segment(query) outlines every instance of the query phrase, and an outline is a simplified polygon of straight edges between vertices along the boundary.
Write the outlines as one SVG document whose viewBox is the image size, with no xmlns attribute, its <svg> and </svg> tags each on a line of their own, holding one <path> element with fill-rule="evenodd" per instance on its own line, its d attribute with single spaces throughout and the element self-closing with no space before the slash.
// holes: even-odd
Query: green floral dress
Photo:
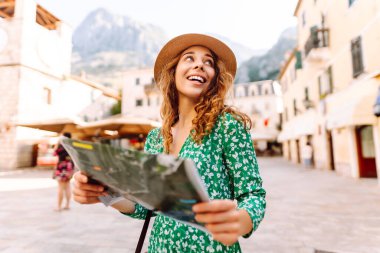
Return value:
<svg viewBox="0 0 380 253">
<path fill-rule="evenodd" d="M 262 180 L 259 174 L 257 162 L 250 135 L 244 127 L 242 123 L 233 118 L 229 113 L 219 117 L 211 134 L 205 137 L 201 145 L 195 143 L 189 135 L 185 141 L 179 153 L 180 157 L 192 159 L 195 163 L 208 192 L 210 199 L 237 199 L 239 209 L 245 209 L 249 214 L 253 223 L 253 230 L 243 237 L 249 237 L 253 231 L 257 229 L 264 216 L 266 203 L 265 198 L 265 191 L 262 187 Z M 210 235 L 189 225 L 184 224 L 165 216 L 157 214 L 150 236 L 148 251 L 153 253 L 170 252 L 241 252 L 239 242 L 231 246 L 226 246 L 212 239 Z M 160 129 L 156 128 L 149 133 L 145 146 L 145 151 L 155 154 L 163 152 L 163 140 L 160 134 Z M 128 215 L 134 218 L 145 219 L 147 210 L 137 203 L 135 213 Z"/>
</svg>

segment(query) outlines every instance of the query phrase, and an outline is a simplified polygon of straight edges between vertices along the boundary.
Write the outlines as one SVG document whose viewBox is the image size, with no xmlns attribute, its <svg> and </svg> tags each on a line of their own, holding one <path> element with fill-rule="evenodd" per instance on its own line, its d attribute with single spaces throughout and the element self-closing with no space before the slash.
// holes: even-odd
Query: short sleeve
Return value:
<svg viewBox="0 0 380 253">
<path fill-rule="evenodd" d="M 229 114 L 227 114 L 223 122 L 223 149 L 226 165 L 233 184 L 234 197 L 238 202 L 238 208 L 246 210 L 251 218 L 253 225 L 253 229 L 247 234 L 242 237 L 248 238 L 253 231 L 257 229 L 265 214 L 266 203 L 265 199 L 266 193 L 262 186 L 262 178 L 260 177 L 258 165 L 251 137 L 249 133 L 242 123 L 234 118 Z"/>
</svg>

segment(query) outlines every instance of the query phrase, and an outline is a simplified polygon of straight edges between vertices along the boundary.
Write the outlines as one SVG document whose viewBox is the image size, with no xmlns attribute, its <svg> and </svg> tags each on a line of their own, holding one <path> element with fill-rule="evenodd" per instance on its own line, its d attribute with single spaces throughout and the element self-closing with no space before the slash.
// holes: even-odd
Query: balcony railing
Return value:
<svg viewBox="0 0 380 253">
<path fill-rule="evenodd" d="M 305 47 L 305 56 L 307 56 L 310 52 L 312 49 L 319 48 L 328 47 L 329 45 L 329 29 L 327 28 L 318 28 L 316 29 L 312 29 L 310 35 L 310 36 L 306 42 Z"/>
</svg>

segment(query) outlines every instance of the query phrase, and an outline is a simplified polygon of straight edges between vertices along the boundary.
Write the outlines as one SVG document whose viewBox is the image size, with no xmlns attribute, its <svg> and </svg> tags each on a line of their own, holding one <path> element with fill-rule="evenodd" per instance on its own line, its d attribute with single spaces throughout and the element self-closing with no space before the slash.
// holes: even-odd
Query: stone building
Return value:
<svg viewBox="0 0 380 253">
<path fill-rule="evenodd" d="M 378 177 L 380 170 L 380 120 L 372 113 L 380 83 L 380 19 L 380 0 L 355 0 L 343 1 L 313 0 L 299 0 L 294 13 L 298 20 L 298 33 L 297 46 L 282 68 L 279 78 L 282 87 L 284 99 L 284 123 L 283 130 L 280 134 L 279 139 L 283 144 L 285 157 L 294 162 L 300 163 L 302 156 L 302 148 L 307 141 L 311 142 L 313 149 L 313 156 L 314 166 L 321 169 L 334 170 L 339 174 L 357 178 L 364 177 Z"/>
<path fill-rule="evenodd" d="M 72 45 L 71 41 L 72 31 L 70 27 L 32 0 L 8 0 L 0 2 L 0 140 L 0 170 L 6 170 L 33 165 L 32 147 L 47 133 L 36 130 L 17 126 L 18 123 L 45 122 L 55 119 L 71 118 L 75 116 L 82 116 L 83 120 L 99 119 L 108 114 L 110 107 L 118 97 L 117 93 L 100 85 L 84 79 L 70 75 L 71 55 Z M 92 104 L 96 109 L 90 109 Z"/>
</svg>

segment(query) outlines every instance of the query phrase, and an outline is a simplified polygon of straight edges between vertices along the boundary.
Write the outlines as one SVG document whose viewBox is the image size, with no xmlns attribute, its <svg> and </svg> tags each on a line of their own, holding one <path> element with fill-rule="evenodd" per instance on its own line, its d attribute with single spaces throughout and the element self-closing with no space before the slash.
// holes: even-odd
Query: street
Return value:
<svg viewBox="0 0 380 253">
<path fill-rule="evenodd" d="M 248 239 L 240 239 L 243 252 L 266 253 L 321 253 L 325 252 L 338 253 L 380 253 L 380 188 L 375 179 L 356 179 L 339 176 L 335 172 L 315 170 L 290 163 L 281 158 L 268 158 L 258 157 L 259 163 L 267 195 L 267 209 L 265 218 L 258 230 Z M 0 209 L 0 253 L 68 253 L 73 252 L 88 253 L 109 253 L 134 252 L 143 222 L 126 217 L 101 204 L 91 205 L 83 205 L 73 202 L 70 211 L 54 212 L 56 197 L 56 183 L 51 178 L 51 170 L 28 170 L 21 173 L 0 173 L 0 198 L 2 202 Z M 146 251 L 148 241 L 146 238 L 144 247 Z"/>
</svg>

